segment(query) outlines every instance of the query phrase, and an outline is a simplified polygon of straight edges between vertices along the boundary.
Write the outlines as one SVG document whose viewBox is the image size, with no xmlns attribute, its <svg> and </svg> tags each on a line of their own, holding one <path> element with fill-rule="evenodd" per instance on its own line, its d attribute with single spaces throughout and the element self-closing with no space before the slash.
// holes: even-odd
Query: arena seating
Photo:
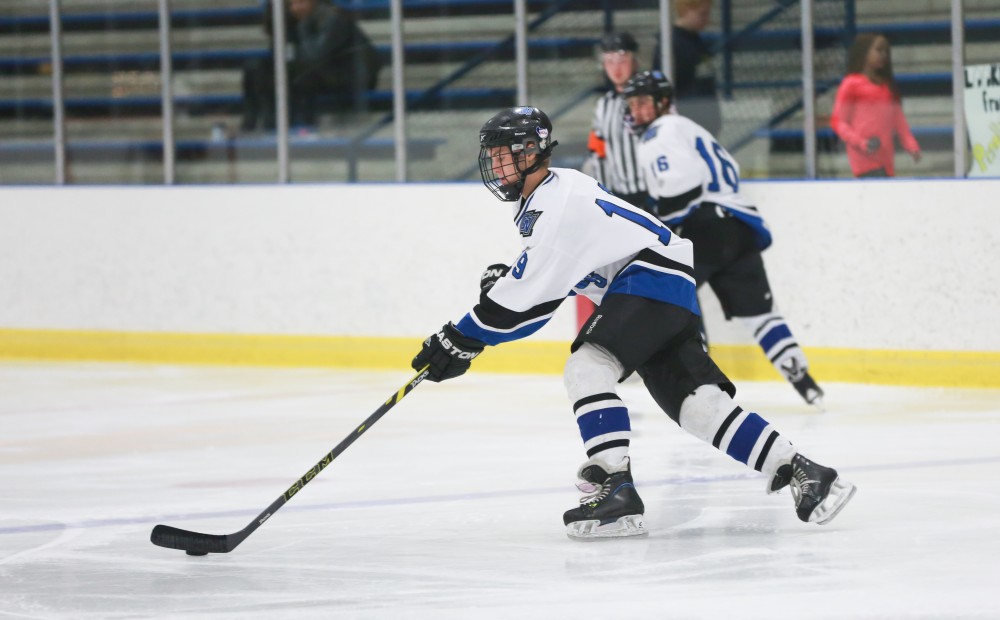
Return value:
<svg viewBox="0 0 1000 620">
<path fill-rule="evenodd" d="M 935 20 L 889 21 L 914 18 L 903 15 L 902 4 L 893 13 L 859 16 L 858 32 L 878 32 L 886 35 L 891 42 L 896 75 L 909 123 L 924 153 L 921 164 L 913 164 L 905 154 L 898 154 L 899 174 L 910 176 L 949 176 L 953 174 L 952 80 L 950 60 L 950 24 L 939 9 L 934 14 Z M 762 128 L 754 133 L 757 138 L 770 141 L 769 168 L 773 176 L 793 177 L 802 175 L 801 155 L 804 150 L 804 137 L 801 127 L 802 117 L 797 112 L 775 128 Z M 1000 17 L 1000 10 L 973 3 L 971 17 L 967 16 L 965 30 L 967 64 L 994 62 L 1000 57 Z M 821 94 L 818 105 L 817 140 L 820 151 L 819 172 L 822 177 L 850 177 L 843 146 L 827 125 L 837 83 L 820 83 L 816 87 Z"/>
<path fill-rule="evenodd" d="M 112 167 L 117 163 L 159 162 L 161 103 L 155 78 L 160 56 L 154 39 L 159 17 L 150 2 L 136 2 L 134 10 L 112 12 L 95 0 L 63 0 L 62 28 L 73 45 L 65 45 L 66 110 L 71 122 L 69 155 L 81 165 Z M 426 169 L 425 178 L 455 179 L 454 160 L 467 146 L 441 136 L 440 128 L 468 120 L 470 127 L 487 112 L 515 103 L 509 0 L 408 0 L 404 3 L 406 20 L 407 102 L 417 114 L 407 147 Z M 217 0 L 208 8 L 195 0 L 180 0 L 170 17 L 176 40 L 173 55 L 178 161 L 198 163 L 226 156 L 248 161 L 266 161 L 275 150 L 268 136 L 239 136 L 234 130 L 243 103 L 239 87 L 240 71 L 247 61 L 268 57 L 259 0 Z M 901 2 L 858 5 L 858 31 L 884 31 L 890 38 L 908 116 L 925 151 L 939 151 L 908 172 L 925 175 L 952 174 L 946 159 L 951 143 L 949 24 L 938 0 L 927 0 L 919 16 Z M 0 19 L 0 113 L 0 162 L 20 162 L 0 172 L 0 183 L 33 182 L 46 178 L 30 171 L 31 162 L 50 163 L 52 109 L 47 14 L 23 0 L 19 11 Z M 568 108 L 559 123 L 564 164 L 581 162 L 592 94 L 599 85 L 592 63 L 596 31 L 580 32 L 570 21 L 528 39 L 532 62 L 554 80 L 550 86 L 562 99 L 546 94 L 546 100 Z M 372 178 L 392 178 L 393 144 L 383 127 L 392 106 L 389 69 L 384 69 L 377 88 L 365 96 L 365 115 L 331 120 L 354 130 L 293 135 L 292 157 L 320 161 L 324 158 L 346 160 L 354 170 L 360 160 L 379 167 Z M 799 176 L 802 172 L 801 114 L 793 108 L 771 111 L 779 121 L 751 132 L 758 150 L 765 144 L 767 153 L 761 166 L 749 155 L 745 176 Z M 984 0 L 968 0 L 966 34 L 969 63 L 995 61 L 1000 49 L 1000 12 Z M 836 139 L 825 125 L 836 83 L 828 79 L 817 83 L 822 176 L 847 176 L 846 161 Z M 740 38 L 738 52 L 748 56 L 784 50 L 793 54 L 801 34 L 792 27 L 751 33 Z M 347 0 L 387 61 L 389 56 L 387 0 Z M 734 101 L 749 91 L 797 87 L 795 67 L 762 74 L 738 70 L 730 86 Z M 628 0 L 614 3 L 615 17 L 622 25 L 656 23 L 655 3 Z M 563 3 L 562 10 L 601 22 L 606 3 L 596 0 Z M 842 31 L 817 28 L 817 46 L 842 46 Z M 460 81 L 446 79 L 477 57 L 485 63 Z M 553 0 L 529 0 L 532 15 L 552 9 Z M 755 18 L 748 7 L 734 16 L 737 27 Z M 221 123 L 230 148 L 222 148 L 214 129 Z M 92 175 L 95 182 L 114 178 L 113 170 Z M 451 37 L 440 36 L 446 19 Z M 373 130 L 359 139 L 363 127 Z"/>
</svg>

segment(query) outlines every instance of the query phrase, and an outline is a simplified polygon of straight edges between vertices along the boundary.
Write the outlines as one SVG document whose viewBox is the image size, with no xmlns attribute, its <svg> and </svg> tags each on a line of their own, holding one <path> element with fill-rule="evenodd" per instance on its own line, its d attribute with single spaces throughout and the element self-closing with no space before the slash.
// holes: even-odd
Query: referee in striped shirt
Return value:
<svg viewBox="0 0 1000 620">
<path fill-rule="evenodd" d="M 613 87 L 598 100 L 595 108 L 591 132 L 588 141 L 588 148 L 591 152 L 589 164 L 593 176 L 616 195 L 641 208 L 651 210 L 645 183 L 637 166 L 635 151 L 637 139 L 624 120 L 628 107 L 622 95 L 623 86 L 638 69 L 637 53 L 639 44 L 629 32 L 609 32 L 601 39 L 600 47 L 603 70 Z"/>
</svg>

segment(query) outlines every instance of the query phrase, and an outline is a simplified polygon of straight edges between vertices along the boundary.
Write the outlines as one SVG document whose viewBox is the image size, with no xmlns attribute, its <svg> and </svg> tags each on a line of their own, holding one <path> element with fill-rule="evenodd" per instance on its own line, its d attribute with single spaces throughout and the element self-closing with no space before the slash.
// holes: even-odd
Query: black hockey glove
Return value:
<svg viewBox="0 0 1000 620">
<path fill-rule="evenodd" d="M 867 140 L 866 145 L 866 154 L 873 154 L 878 151 L 881 146 L 881 139 L 877 136 L 872 136 Z"/>
<path fill-rule="evenodd" d="M 509 266 L 504 264 L 494 264 L 486 268 L 481 277 L 480 288 L 481 286 L 481 292 L 485 292 L 490 288 L 501 278 L 506 275 L 509 270 Z"/>
<path fill-rule="evenodd" d="M 414 370 L 419 370 L 429 364 L 429 380 L 438 382 L 457 377 L 465 373 L 471 365 L 471 361 L 484 350 L 485 344 L 480 341 L 462 335 L 453 324 L 449 322 L 443 326 L 441 330 L 427 338 L 424 342 L 422 349 L 413 359 L 411 364 Z"/>
</svg>

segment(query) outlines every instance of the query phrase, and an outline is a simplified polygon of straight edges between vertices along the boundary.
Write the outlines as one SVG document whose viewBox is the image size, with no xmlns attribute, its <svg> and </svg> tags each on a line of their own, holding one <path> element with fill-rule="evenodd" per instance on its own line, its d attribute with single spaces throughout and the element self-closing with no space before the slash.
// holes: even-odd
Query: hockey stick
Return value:
<svg viewBox="0 0 1000 620">
<path fill-rule="evenodd" d="M 327 454 L 242 530 L 231 534 L 217 535 L 194 532 L 165 525 L 156 525 L 151 532 L 151 542 L 158 546 L 186 551 L 188 555 L 202 556 L 211 553 L 227 553 L 233 550 L 314 478 L 359 437 L 426 378 L 430 372 L 426 365 L 405 385 L 394 394 L 353 432 Z"/>
</svg>

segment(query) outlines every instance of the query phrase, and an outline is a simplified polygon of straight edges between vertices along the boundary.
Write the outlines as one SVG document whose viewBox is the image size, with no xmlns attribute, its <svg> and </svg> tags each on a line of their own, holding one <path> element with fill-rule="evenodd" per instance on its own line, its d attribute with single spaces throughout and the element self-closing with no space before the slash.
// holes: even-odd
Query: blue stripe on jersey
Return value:
<svg viewBox="0 0 1000 620">
<path fill-rule="evenodd" d="M 762 217 L 727 207 L 724 205 L 718 205 L 723 207 L 728 213 L 753 229 L 756 237 L 757 245 L 760 250 L 764 250 L 771 245 L 773 240 L 771 233 Z M 696 203 L 685 208 L 667 215 L 663 220 L 664 224 L 673 229 L 682 224 L 695 208 L 700 207 L 702 203 Z"/>
<path fill-rule="evenodd" d="M 683 222 L 691 213 L 696 208 L 701 205 L 698 203 L 694 203 L 682 209 L 669 214 L 665 218 L 661 218 L 664 224 L 672 229 Z"/>
<path fill-rule="evenodd" d="M 752 215 L 735 209 L 730 209 L 723 206 L 727 212 L 752 228 L 756 234 L 757 240 L 757 244 L 760 250 L 764 250 L 772 244 L 772 236 L 764 221 L 761 217 Z"/>
<path fill-rule="evenodd" d="M 611 407 L 592 411 L 578 417 L 577 421 L 582 438 L 585 443 L 596 437 L 607 434 L 631 430 L 628 412 L 626 407 Z"/>
<path fill-rule="evenodd" d="M 511 332 L 502 332 L 482 327 L 471 318 L 471 313 L 467 313 L 456 325 L 457 329 L 465 336 L 481 341 L 489 345 L 495 345 L 520 339 L 528 336 L 536 332 L 548 321 L 550 317 L 542 317 Z"/>
<path fill-rule="evenodd" d="M 734 435 L 727 448 L 726 453 L 733 458 L 747 465 L 752 451 L 768 423 L 755 413 L 750 413 L 744 420 Z"/>
<path fill-rule="evenodd" d="M 769 330 L 759 341 L 760 347 L 766 352 L 770 350 L 773 346 L 783 339 L 790 338 L 792 335 L 787 325 L 787 324 L 782 323 Z"/>
<path fill-rule="evenodd" d="M 672 304 L 687 309 L 696 315 L 701 316 L 694 283 L 682 276 L 653 270 L 638 264 L 631 264 L 616 277 L 611 284 L 606 294 L 627 294 Z"/>
</svg>

